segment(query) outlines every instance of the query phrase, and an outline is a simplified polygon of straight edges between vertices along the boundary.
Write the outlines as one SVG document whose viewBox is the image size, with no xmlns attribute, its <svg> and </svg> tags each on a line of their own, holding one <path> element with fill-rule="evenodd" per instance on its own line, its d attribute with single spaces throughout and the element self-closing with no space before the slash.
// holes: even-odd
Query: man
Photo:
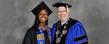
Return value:
<svg viewBox="0 0 109 44">
<path fill-rule="evenodd" d="M 48 27 L 48 17 L 52 12 L 44 2 L 43 0 L 41 3 L 32 10 L 33 14 L 36 16 L 35 19 L 34 25 L 29 29 L 27 31 L 23 41 L 22 44 L 50 44 L 51 36 L 50 27 Z"/>
<path fill-rule="evenodd" d="M 51 34 L 52 38 L 52 40 L 51 44 L 88 44 L 88 40 L 87 35 L 83 26 L 81 22 L 77 20 L 75 20 L 69 17 L 69 14 L 70 10 L 69 10 L 72 6 L 68 4 L 59 2 L 52 5 L 57 8 L 58 13 L 59 21 L 54 24 L 52 28 Z"/>
</svg>

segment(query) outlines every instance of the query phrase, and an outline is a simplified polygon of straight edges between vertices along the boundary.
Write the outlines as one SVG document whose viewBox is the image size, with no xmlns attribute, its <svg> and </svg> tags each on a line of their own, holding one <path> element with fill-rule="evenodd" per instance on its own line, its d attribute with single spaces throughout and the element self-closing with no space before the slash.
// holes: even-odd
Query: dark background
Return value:
<svg viewBox="0 0 109 44">
<path fill-rule="evenodd" d="M 0 44 L 21 44 L 22 41 L 26 31 L 28 29 L 33 25 L 35 16 L 31 13 L 31 10 L 43 0 L 0 0 Z M 75 19 L 80 20 L 84 25 L 86 29 L 86 31 L 88 35 L 89 39 L 89 43 L 92 44 L 109 44 L 109 0 L 62 0 L 62 2 L 65 2 L 70 4 L 74 7 L 71 8 L 71 17 Z M 60 0 L 44 0 L 44 1 L 50 8 L 53 12 L 49 17 L 49 26 L 52 27 L 52 24 L 56 22 L 58 20 L 56 12 L 56 8 L 52 7 L 52 3 L 53 4 L 59 1 Z"/>
</svg>

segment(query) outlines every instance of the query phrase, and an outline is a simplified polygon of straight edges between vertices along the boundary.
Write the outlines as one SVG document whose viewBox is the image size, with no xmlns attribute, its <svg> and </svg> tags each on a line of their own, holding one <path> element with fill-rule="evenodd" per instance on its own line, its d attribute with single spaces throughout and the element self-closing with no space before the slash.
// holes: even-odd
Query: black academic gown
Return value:
<svg viewBox="0 0 109 44">
<path fill-rule="evenodd" d="M 38 31 L 34 29 L 36 28 L 35 27 L 31 27 L 33 28 L 28 29 L 26 33 L 23 41 L 22 44 L 36 44 L 35 39 L 36 41 L 35 35 L 35 31 Z"/>
<path fill-rule="evenodd" d="M 27 30 L 26 34 L 22 43 L 23 44 L 37 44 L 36 40 L 37 40 L 36 36 L 39 32 L 39 29 L 35 27 L 31 27 L 31 28 Z M 49 40 L 47 39 L 47 35 L 44 34 L 45 39 L 45 43 L 48 44 L 49 44 Z M 37 32 L 37 33 L 36 34 L 36 32 Z"/>
</svg>

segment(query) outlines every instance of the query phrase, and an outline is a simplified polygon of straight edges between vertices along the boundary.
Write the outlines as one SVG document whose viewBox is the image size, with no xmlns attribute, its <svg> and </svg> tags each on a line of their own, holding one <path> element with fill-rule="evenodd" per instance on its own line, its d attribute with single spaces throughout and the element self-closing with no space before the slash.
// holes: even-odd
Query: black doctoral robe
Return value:
<svg viewBox="0 0 109 44">
<path fill-rule="evenodd" d="M 59 44 L 88 44 L 88 39 L 85 29 L 83 25 L 80 21 L 72 19 L 71 17 L 68 22 L 68 25 L 67 30 L 68 30 L 67 34 L 64 35 L 61 40 Z M 56 38 L 56 32 L 58 28 L 57 27 L 57 26 L 59 22 L 58 22 L 54 24 L 51 31 L 52 34 L 51 35 L 52 39 L 51 44 L 57 44 L 56 41 L 57 41 Z M 60 27 L 59 27 L 59 28 L 63 29 Z"/>
</svg>

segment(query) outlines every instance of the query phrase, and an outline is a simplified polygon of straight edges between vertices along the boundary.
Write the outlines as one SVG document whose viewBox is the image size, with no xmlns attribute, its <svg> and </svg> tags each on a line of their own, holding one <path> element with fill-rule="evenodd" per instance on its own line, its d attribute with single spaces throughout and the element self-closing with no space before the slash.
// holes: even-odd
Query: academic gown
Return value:
<svg viewBox="0 0 109 44">
<path fill-rule="evenodd" d="M 22 43 L 23 44 L 37 44 L 37 40 L 36 42 L 37 38 L 37 36 L 36 38 L 37 34 L 41 34 L 40 33 L 39 29 L 35 27 L 30 27 L 32 28 L 28 29 L 24 37 L 24 39 Z M 46 37 L 48 37 L 48 35 L 45 35 L 48 33 L 44 34 L 45 42 L 45 44 L 50 44 L 50 40 Z"/>
<path fill-rule="evenodd" d="M 36 28 L 33 27 L 29 29 L 28 29 L 24 37 L 22 44 L 35 44 L 36 43 L 35 40 L 36 40 L 35 35 L 35 31 L 38 31 L 34 29 Z"/>
<path fill-rule="evenodd" d="M 88 40 L 87 35 L 84 28 L 82 23 L 79 21 L 75 20 L 71 18 L 70 17 L 68 24 L 70 25 L 67 27 L 68 31 L 65 39 L 65 43 L 63 44 L 88 44 Z M 52 39 L 51 44 L 55 44 L 54 43 L 56 39 L 55 36 L 56 38 L 56 34 L 57 26 L 59 22 L 59 21 L 52 26 L 51 35 Z M 64 39 L 63 38 L 63 40 L 64 40 Z"/>
</svg>

